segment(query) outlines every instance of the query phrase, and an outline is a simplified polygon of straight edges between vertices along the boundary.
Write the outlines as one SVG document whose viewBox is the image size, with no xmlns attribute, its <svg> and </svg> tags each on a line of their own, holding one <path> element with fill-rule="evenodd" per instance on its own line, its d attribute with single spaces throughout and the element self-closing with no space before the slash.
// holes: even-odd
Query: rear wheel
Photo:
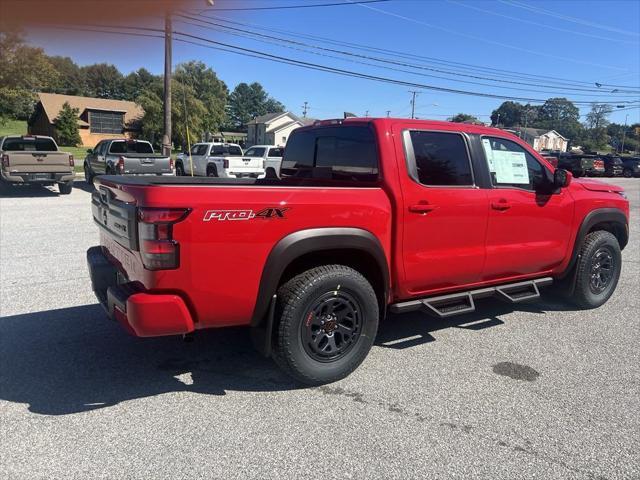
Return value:
<svg viewBox="0 0 640 480">
<path fill-rule="evenodd" d="M 72 191 L 73 185 L 73 181 L 67 181 L 69 182 L 59 183 L 58 185 L 59 193 L 65 195 L 70 194 Z"/>
<path fill-rule="evenodd" d="M 377 298 L 369 282 L 357 271 L 343 265 L 329 265 L 314 268 L 296 276 L 280 287 L 278 291 L 278 315 L 280 319 L 273 349 L 275 362 L 287 373 L 300 382 L 311 385 L 318 385 L 333 382 L 346 377 L 360 365 L 370 350 L 377 332 L 379 312 Z"/>
<path fill-rule="evenodd" d="M 631 178 L 633 175 L 633 173 L 631 169 L 624 169 L 623 172 L 623 176 L 627 178 Z"/>
<path fill-rule="evenodd" d="M 218 177 L 217 167 L 214 165 L 209 165 L 207 168 L 207 176 L 210 177 Z"/>
<path fill-rule="evenodd" d="M 617 285 L 621 271 L 621 253 L 618 241 L 614 235 L 606 231 L 595 231 L 587 235 L 582 245 L 577 265 L 576 278 L 573 300 L 578 306 L 587 309 L 599 307 L 605 303 L 612 295 Z"/>
</svg>

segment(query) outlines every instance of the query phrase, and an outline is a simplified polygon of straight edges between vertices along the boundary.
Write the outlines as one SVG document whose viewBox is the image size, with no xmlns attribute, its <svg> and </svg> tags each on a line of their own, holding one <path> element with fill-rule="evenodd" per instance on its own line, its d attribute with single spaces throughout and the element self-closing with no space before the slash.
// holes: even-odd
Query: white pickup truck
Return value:
<svg viewBox="0 0 640 480">
<path fill-rule="evenodd" d="M 283 154 L 284 154 L 284 147 L 269 145 L 255 145 L 244 151 L 244 156 L 253 159 L 262 159 L 264 164 L 265 174 L 266 177 L 279 177 Z"/>
<path fill-rule="evenodd" d="M 193 145 L 190 152 L 179 155 L 176 160 L 176 175 L 184 175 L 205 176 L 225 178 L 257 178 L 264 175 L 264 163 L 262 159 L 245 157 L 240 146 L 235 144 L 208 142 Z"/>
</svg>

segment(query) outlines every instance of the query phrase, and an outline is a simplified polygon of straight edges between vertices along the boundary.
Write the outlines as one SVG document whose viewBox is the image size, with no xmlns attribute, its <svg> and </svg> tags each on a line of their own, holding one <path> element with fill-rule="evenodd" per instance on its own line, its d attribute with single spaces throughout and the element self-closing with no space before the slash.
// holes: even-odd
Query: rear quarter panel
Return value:
<svg viewBox="0 0 640 480">
<path fill-rule="evenodd" d="M 193 209 L 185 221 L 174 225 L 174 237 L 180 244 L 180 267 L 176 270 L 153 272 L 144 269 L 138 252 L 130 252 L 103 235 L 102 243 L 118 261 L 130 280 L 139 282 L 152 291 L 177 293 L 184 298 L 199 328 L 249 324 L 252 317 L 263 269 L 268 255 L 277 242 L 289 234 L 301 230 L 325 227 L 344 227 L 361 228 L 370 232 L 378 238 L 389 258 L 391 239 L 391 206 L 386 193 L 380 188 L 273 187 L 269 186 L 236 187 L 220 186 L 176 186 L 146 187 L 122 186 L 124 196 L 128 190 L 138 201 L 138 206 L 155 207 L 183 207 Z M 284 218 L 275 217 L 267 218 L 256 217 L 246 220 L 210 219 L 206 212 L 243 211 L 258 212 L 266 208 L 284 209 Z"/>
</svg>

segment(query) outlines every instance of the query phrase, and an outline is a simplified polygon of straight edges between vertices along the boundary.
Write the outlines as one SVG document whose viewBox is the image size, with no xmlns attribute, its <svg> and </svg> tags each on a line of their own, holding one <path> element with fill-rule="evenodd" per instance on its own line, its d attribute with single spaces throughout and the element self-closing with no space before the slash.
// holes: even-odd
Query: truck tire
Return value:
<svg viewBox="0 0 640 480">
<path fill-rule="evenodd" d="M 67 181 L 69 182 L 59 183 L 58 185 L 59 193 L 63 195 L 66 195 L 71 193 L 73 188 L 73 181 Z"/>
<path fill-rule="evenodd" d="M 581 247 L 576 268 L 576 280 L 573 296 L 573 302 L 578 306 L 585 309 L 597 308 L 602 305 L 611 297 L 617 285 L 621 271 L 621 251 L 617 238 L 608 231 L 593 231 L 586 236 Z"/>
<path fill-rule="evenodd" d="M 631 169 L 627 168 L 626 167 L 623 171 L 623 176 L 626 178 L 630 178 L 633 176 L 633 172 Z"/>
<path fill-rule="evenodd" d="M 218 177 L 217 167 L 214 165 L 208 165 L 207 168 L 206 172 L 208 177 Z"/>
<path fill-rule="evenodd" d="M 287 373 L 298 381 L 308 385 L 319 385 L 333 382 L 346 377 L 360 365 L 372 347 L 378 328 L 379 309 L 375 292 L 369 282 L 358 272 L 351 268 L 341 265 L 327 265 L 314 268 L 295 276 L 278 289 L 277 317 L 279 321 L 274 341 L 273 356 L 277 364 Z"/>
<path fill-rule="evenodd" d="M 85 163 L 84 166 L 85 181 L 90 185 L 93 185 L 93 182 L 94 176 L 91 171 L 90 167 Z"/>
</svg>

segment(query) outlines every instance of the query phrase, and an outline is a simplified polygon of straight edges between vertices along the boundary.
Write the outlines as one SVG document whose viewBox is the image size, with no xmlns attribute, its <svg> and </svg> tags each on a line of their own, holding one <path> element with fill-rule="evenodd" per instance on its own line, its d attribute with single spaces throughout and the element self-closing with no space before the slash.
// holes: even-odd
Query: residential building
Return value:
<svg viewBox="0 0 640 480">
<path fill-rule="evenodd" d="M 272 113 L 256 117 L 247 124 L 247 142 L 246 147 L 262 144 L 284 146 L 293 130 L 305 125 L 304 120 L 289 112 L 284 112 L 280 113 Z"/>
<path fill-rule="evenodd" d="M 537 151 L 548 150 L 566 152 L 568 145 L 568 139 L 567 139 L 554 130 L 549 130 L 530 128 L 516 128 L 513 132 L 534 148 Z"/>
<path fill-rule="evenodd" d="M 82 146 L 93 147 L 101 140 L 124 137 L 131 138 L 136 137 L 140 130 L 140 121 L 144 113 L 141 107 L 134 102 L 48 93 L 39 93 L 35 110 L 28 123 L 28 133 L 35 135 L 45 135 L 57 138 L 55 122 L 64 104 L 68 103 L 71 108 L 77 108 L 79 112 L 77 120 Z"/>
</svg>

